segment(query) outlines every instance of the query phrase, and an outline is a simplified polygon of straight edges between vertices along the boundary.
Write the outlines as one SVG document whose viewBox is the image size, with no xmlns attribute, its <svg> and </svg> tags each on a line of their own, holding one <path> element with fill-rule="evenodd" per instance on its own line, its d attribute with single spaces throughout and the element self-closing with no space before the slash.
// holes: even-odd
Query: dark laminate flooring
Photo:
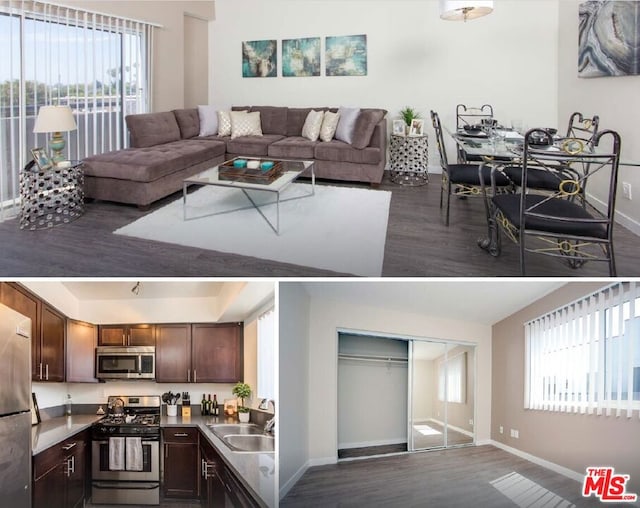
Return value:
<svg viewBox="0 0 640 508">
<path fill-rule="evenodd" d="M 407 450 L 407 443 L 400 443 L 395 444 L 354 448 L 338 449 L 338 459 L 348 459 L 373 456 L 406 452 Z"/>
<path fill-rule="evenodd" d="M 344 462 L 334 465 L 315 467 L 309 469 L 280 503 L 281 508 L 304 507 L 343 507 L 347 506 L 406 507 L 476 507 L 509 508 L 517 506 L 489 483 L 511 472 L 516 472 L 577 506 L 602 506 L 593 498 L 584 500 L 580 494 L 582 484 L 489 445 L 475 447 L 468 447 L 390 456 L 388 457 Z"/>
<path fill-rule="evenodd" d="M 21 231 L 16 219 L 0 223 L 0 276 L 5 277 L 180 277 L 311 277 L 340 275 L 327 271 L 207 250 L 114 235 L 113 231 L 149 213 L 133 207 L 103 202 L 87 204 L 85 215 L 72 223 L 42 231 Z M 501 258 L 493 258 L 476 245 L 476 240 L 486 232 L 483 202 L 479 199 L 452 199 L 450 228 L 444 227 L 439 209 L 440 177 L 431 174 L 431 183 L 422 187 L 404 187 L 390 183 L 387 176 L 379 189 L 393 191 L 392 195 L 383 269 L 383 276 L 406 277 L 474 277 L 519 276 L 518 248 L 505 240 Z M 531 254 L 528 258 L 528 274 L 534 276 L 572 276 L 607 277 L 609 271 L 604 263 L 590 263 L 575 271 L 559 260 Z M 618 225 L 614 234 L 619 277 L 640 276 L 638 257 L 640 238 Z M 180 197 L 179 193 L 153 204 L 152 211 Z M 348 221 L 348 209 L 344 218 Z"/>
</svg>

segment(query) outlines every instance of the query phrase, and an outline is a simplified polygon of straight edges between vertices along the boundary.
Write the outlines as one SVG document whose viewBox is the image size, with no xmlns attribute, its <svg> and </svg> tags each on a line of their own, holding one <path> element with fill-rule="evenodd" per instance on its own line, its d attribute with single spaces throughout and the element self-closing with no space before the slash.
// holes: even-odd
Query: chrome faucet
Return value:
<svg viewBox="0 0 640 508">
<path fill-rule="evenodd" d="M 269 406 L 269 402 L 271 402 L 273 406 L 274 416 L 265 423 L 264 430 L 265 433 L 272 433 L 274 430 L 276 417 L 275 419 L 275 413 L 276 409 L 275 404 L 275 400 L 271 399 L 262 399 L 258 409 L 264 410 L 268 410 Z"/>
</svg>

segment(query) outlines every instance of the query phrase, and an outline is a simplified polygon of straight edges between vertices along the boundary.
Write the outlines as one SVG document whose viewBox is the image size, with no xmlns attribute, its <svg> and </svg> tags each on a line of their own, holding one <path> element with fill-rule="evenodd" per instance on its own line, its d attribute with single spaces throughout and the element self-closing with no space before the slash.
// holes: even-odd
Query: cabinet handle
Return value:
<svg viewBox="0 0 640 508">
<path fill-rule="evenodd" d="M 39 365 L 39 379 L 42 380 L 43 378 L 43 365 L 41 362 Z"/>
<path fill-rule="evenodd" d="M 194 369 L 194 383 L 197 383 L 197 371 L 198 370 Z"/>
<path fill-rule="evenodd" d="M 174 433 L 174 437 L 188 437 L 188 434 L 186 433 Z"/>
<path fill-rule="evenodd" d="M 123 331 L 122 338 L 123 345 L 127 345 L 126 340 L 125 334 Z"/>
<path fill-rule="evenodd" d="M 47 363 L 45 367 L 45 373 L 46 371 L 45 377 L 48 382 L 49 378 L 49 367 Z"/>
<path fill-rule="evenodd" d="M 188 369 L 188 382 L 190 382 L 190 369 Z"/>
<path fill-rule="evenodd" d="M 69 469 L 71 474 L 75 473 L 75 456 L 71 456 L 70 459 L 70 467 Z"/>
<path fill-rule="evenodd" d="M 201 477 L 205 479 L 207 479 L 206 474 L 206 461 L 205 459 L 201 459 Z"/>
<path fill-rule="evenodd" d="M 68 444 L 62 447 L 63 450 L 66 451 L 67 451 L 75 447 L 77 443 L 75 442 Z"/>
</svg>

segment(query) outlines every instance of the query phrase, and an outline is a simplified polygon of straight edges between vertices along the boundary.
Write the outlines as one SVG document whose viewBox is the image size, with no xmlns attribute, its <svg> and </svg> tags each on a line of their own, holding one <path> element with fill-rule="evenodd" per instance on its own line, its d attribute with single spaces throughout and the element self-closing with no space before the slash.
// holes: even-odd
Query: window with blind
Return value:
<svg viewBox="0 0 640 508">
<path fill-rule="evenodd" d="M 39 1 L 0 0 L 0 45 L 3 49 L 3 56 L 0 60 L 0 219 L 13 215 L 18 201 L 19 171 L 31 157 L 29 150 L 35 147 L 46 147 L 50 134 L 34 134 L 33 128 L 39 107 L 43 105 L 69 105 L 76 118 L 77 130 L 64 134 L 67 141 L 66 157 L 71 160 L 80 160 L 91 155 L 127 147 L 128 139 L 124 118 L 127 114 L 147 112 L 150 108 L 152 24 Z"/>
<path fill-rule="evenodd" d="M 634 409 L 640 415 L 640 294 L 638 282 L 617 283 L 529 322 L 525 324 L 526 358 L 525 391 L 525 408 L 543 410 L 632 417 Z"/>
<path fill-rule="evenodd" d="M 466 353 L 461 353 L 446 359 L 439 364 L 438 398 L 441 401 L 456 403 L 466 403 Z"/>
<path fill-rule="evenodd" d="M 258 365 L 257 394 L 258 398 L 276 400 L 276 390 L 275 386 L 276 370 L 276 332 L 275 313 L 272 309 L 259 316 L 257 325 Z"/>
</svg>

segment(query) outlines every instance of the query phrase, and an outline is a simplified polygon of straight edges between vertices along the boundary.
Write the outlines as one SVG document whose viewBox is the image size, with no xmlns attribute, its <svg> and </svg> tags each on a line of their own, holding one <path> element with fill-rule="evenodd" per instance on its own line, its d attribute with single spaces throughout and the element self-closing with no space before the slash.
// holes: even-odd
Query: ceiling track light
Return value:
<svg viewBox="0 0 640 508">
<path fill-rule="evenodd" d="M 131 292 L 135 295 L 137 296 L 139 293 L 141 284 L 139 280 L 131 289 Z"/>
</svg>

